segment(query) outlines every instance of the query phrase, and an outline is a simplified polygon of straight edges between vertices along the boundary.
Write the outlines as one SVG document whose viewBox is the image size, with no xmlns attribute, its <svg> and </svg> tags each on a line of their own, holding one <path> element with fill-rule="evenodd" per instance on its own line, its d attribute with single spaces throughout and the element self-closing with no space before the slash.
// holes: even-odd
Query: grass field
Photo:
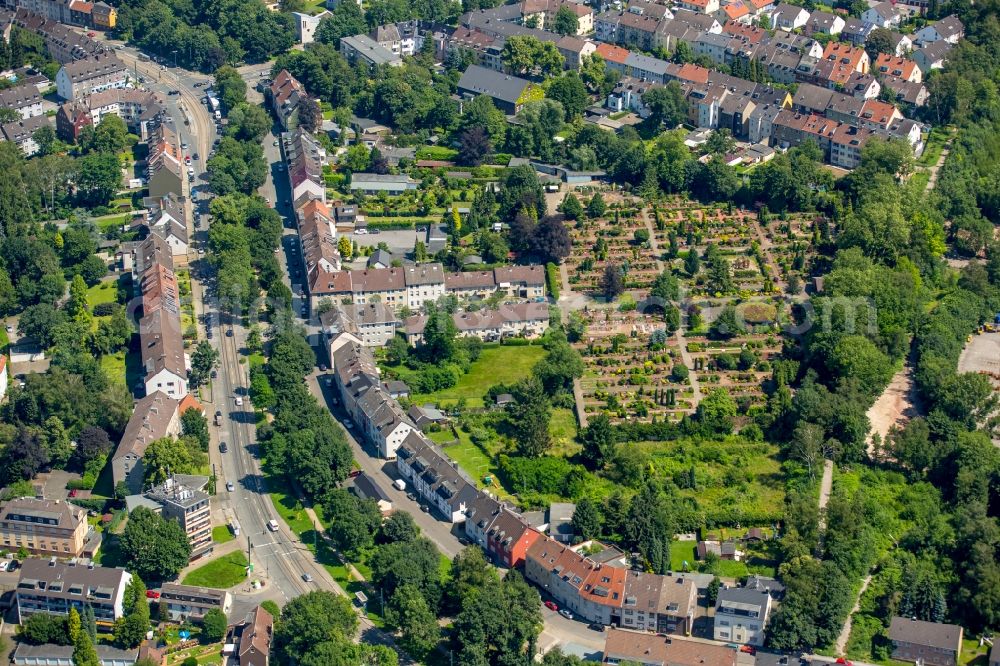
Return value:
<svg viewBox="0 0 1000 666">
<path fill-rule="evenodd" d="M 573 410 L 565 408 L 554 408 L 552 412 L 549 429 L 552 440 L 551 454 L 560 456 L 569 457 L 574 455 L 580 451 L 582 447 L 575 439 L 577 434 L 577 426 L 576 417 Z"/>
<path fill-rule="evenodd" d="M 533 367 L 545 354 L 545 350 L 539 345 L 530 346 L 501 346 L 484 348 L 478 360 L 471 364 L 469 372 L 462 376 L 453 387 L 428 394 L 415 394 L 412 399 L 415 404 L 434 403 L 441 405 L 452 405 L 464 396 L 467 406 L 475 408 L 484 406 L 482 398 L 489 388 L 500 383 L 513 383 L 527 376 Z"/>
<path fill-rule="evenodd" d="M 117 296 L 117 286 L 114 280 L 110 280 L 100 282 L 87 290 L 87 303 L 90 308 L 102 303 L 107 303 L 115 301 Z"/>
<path fill-rule="evenodd" d="M 194 570 L 184 577 L 182 584 L 222 589 L 227 589 L 236 585 L 246 579 L 246 569 L 248 562 L 245 554 L 241 551 L 235 551 Z"/>
<path fill-rule="evenodd" d="M 101 233 L 106 233 L 112 229 L 126 225 L 132 217 L 132 213 L 127 213 L 123 214 L 118 214 L 97 218 L 93 221 Z"/>
<path fill-rule="evenodd" d="M 228 526 L 224 525 L 222 526 L 217 526 L 212 528 L 212 538 L 215 543 L 222 544 L 234 540 L 235 537 Z"/>
</svg>

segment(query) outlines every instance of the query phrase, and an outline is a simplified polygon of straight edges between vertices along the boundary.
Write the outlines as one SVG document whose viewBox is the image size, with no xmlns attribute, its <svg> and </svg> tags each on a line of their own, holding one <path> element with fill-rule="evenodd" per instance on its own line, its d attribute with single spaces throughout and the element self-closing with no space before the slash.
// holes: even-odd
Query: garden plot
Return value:
<svg viewBox="0 0 1000 666">
<path fill-rule="evenodd" d="M 767 401 L 761 385 L 771 377 L 771 362 L 781 357 L 782 340 L 777 334 L 749 334 L 725 340 L 709 340 L 703 337 L 688 337 L 687 348 L 694 364 L 694 372 L 703 391 L 716 387 L 724 387 L 738 404 L 740 413 L 745 414 Z"/>
<path fill-rule="evenodd" d="M 585 411 L 591 415 L 605 410 L 613 421 L 634 420 L 678 420 L 682 414 L 693 410 L 692 389 L 684 378 L 674 374 L 674 365 L 682 365 L 675 337 L 666 335 L 661 317 L 630 312 L 624 313 L 605 310 L 597 312 L 588 312 L 587 333 L 576 346 L 587 366 L 581 384 Z"/>
</svg>

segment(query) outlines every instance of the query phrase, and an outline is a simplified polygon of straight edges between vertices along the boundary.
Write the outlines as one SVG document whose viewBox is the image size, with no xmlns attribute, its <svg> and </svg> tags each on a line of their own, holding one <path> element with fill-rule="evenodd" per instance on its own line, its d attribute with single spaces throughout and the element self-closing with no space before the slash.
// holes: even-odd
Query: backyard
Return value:
<svg viewBox="0 0 1000 666">
<path fill-rule="evenodd" d="M 489 388 L 497 384 L 511 384 L 529 375 L 533 367 L 544 355 L 545 351 L 541 345 L 484 346 L 478 360 L 472 363 L 468 373 L 461 376 L 455 386 L 428 394 L 414 394 L 410 400 L 415 404 L 433 403 L 442 406 L 454 406 L 460 398 L 465 398 L 466 405 L 471 408 L 484 408 L 483 397 Z M 402 379 L 406 381 L 406 372 L 404 368 L 400 374 Z"/>
</svg>

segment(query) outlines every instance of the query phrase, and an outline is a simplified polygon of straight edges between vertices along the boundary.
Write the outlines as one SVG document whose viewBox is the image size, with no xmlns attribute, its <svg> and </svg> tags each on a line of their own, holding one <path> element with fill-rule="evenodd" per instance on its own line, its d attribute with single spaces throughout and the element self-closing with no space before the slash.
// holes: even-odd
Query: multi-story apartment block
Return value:
<svg viewBox="0 0 1000 666">
<path fill-rule="evenodd" d="M 85 96 L 115 88 L 125 88 L 130 80 L 128 68 L 114 55 L 100 55 L 90 58 L 69 62 L 63 65 L 58 72 L 56 78 L 57 93 L 63 99 L 73 101 Z"/>
<path fill-rule="evenodd" d="M 384 47 L 367 35 L 363 34 L 341 38 L 340 43 L 340 53 L 352 64 L 360 62 L 371 68 L 384 65 L 397 67 L 402 65 L 402 59 L 399 55 Z"/>
<path fill-rule="evenodd" d="M 210 609 L 217 609 L 228 615 L 232 605 L 232 596 L 228 591 L 211 588 L 200 587 L 170 583 L 164 583 L 160 590 L 160 600 L 165 603 L 171 620 L 181 622 L 190 620 L 195 621 L 201 620 Z"/>
<path fill-rule="evenodd" d="M 335 337 L 344 332 L 350 332 L 363 344 L 370 347 L 379 347 L 384 345 L 395 336 L 402 324 L 394 309 L 384 304 L 375 302 L 366 304 L 335 304 L 333 308 L 320 315 L 320 321 L 327 338 Z"/>
<path fill-rule="evenodd" d="M 92 557 L 100 544 L 99 538 L 88 544 L 95 535 L 88 523 L 85 509 L 61 500 L 50 500 L 25 497 L 8 500 L 0 510 L 0 536 L 4 550 L 15 551 L 24 548 L 32 555 L 41 556 L 75 557 L 79 556 Z"/>
<path fill-rule="evenodd" d="M 766 627 L 771 608 L 771 597 L 768 591 L 744 588 L 724 588 L 719 591 L 715 605 L 714 640 L 759 646 L 763 645 Z"/>
<path fill-rule="evenodd" d="M 15 86 L 4 90 L 0 90 L 0 108 L 13 110 L 18 112 L 23 120 L 43 114 L 42 98 L 37 86 L 28 84 Z"/>
<path fill-rule="evenodd" d="M 466 518 L 465 511 L 479 494 L 475 486 L 444 454 L 439 452 L 427 438 L 417 430 L 411 431 L 396 452 L 396 470 L 406 482 L 445 519 L 453 523 L 463 522 Z"/>
<path fill-rule="evenodd" d="M 127 500 L 130 510 L 136 506 L 144 506 L 159 513 L 166 519 L 176 520 L 184 531 L 192 548 L 191 560 L 197 559 L 213 551 L 211 512 L 210 514 L 210 496 L 203 490 L 208 480 L 204 477 L 184 475 L 173 475 L 162 483 L 149 489 L 140 496 L 130 496 Z"/>
<path fill-rule="evenodd" d="M 45 613 L 67 616 L 71 608 L 76 608 L 80 613 L 87 604 L 93 609 L 96 622 L 101 627 L 111 627 L 122 615 L 125 590 L 132 578 L 131 574 L 121 568 L 108 568 L 87 564 L 82 564 L 72 560 L 68 563 L 61 563 L 54 557 L 47 560 L 35 558 L 24 560 L 15 592 L 16 600 L 17 622 L 22 625 L 32 614 Z"/>
<path fill-rule="evenodd" d="M 666 665 L 675 666 L 736 666 L 738 651 L 732 647 L 668 636 L 644 634 L 612 627 L 606 634 L 602 663 L 616 665 L 624 662 L 660 666 Z"/>
<path fill-rule="evenodd" d="M 460 337 L 476 337 L 486 342 L 496 342 L 506 338 L 513 337 L 538 338 L 548 329 L 550 315 L 547 303 L 536 303 L 532 302 L 504 306 L 498 309 L 489 309 L 467 312 L 455 312 L 452 317 Z M 423 315 L 413 315 L 404 322 L 403 331 L 408 343 L 417 347 L 423 343 L 423 334 L 428 318 Z"/>
<path fill-rule="evenodd" d="M 166 437 L 178 436 L 181 431 L 179 401 L 161 392 L 154 392 L 142 398 L 137 402 L 120 441 L 111 459 L 114 485 L 124 482 L 131 493 L 139 493 L 143 485 L 144 472 L 143 457 L 147 448 L 153 441 Z"/>
<path fill-rule="evenodd" d="M 56 115 L 57 134 L 66 141 L 75 141 L 83 127 L 98 125 L 107 115 L 114 115 L 122 119 L 130 130 L 142 138 L 147 139 L 164 110 L 163 101 L 156 93 L 144 90 L 124 89 L 115 88 L 88 96 L 62 105 Z"/>
</svg>

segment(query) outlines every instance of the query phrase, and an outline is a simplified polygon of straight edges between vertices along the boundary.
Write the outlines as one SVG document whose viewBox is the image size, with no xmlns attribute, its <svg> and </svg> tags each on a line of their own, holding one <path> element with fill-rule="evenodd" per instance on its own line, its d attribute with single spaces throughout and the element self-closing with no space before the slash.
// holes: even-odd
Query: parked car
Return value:
<svg viewBox="0 0 1000 666">
<path fill-rule="evenodd" d="M 0 572 L 7 572 L 10 568 L 13 561 L 11 560 L 4 560 L 0 562 Z"/>
<path fill-rule="evenodd" d="M 160 592 L 153 590 L 147 590 L 146 593 L 146 597 L 150 599 L 159 599 L 161 595 L 160 596 Z"/>
<path fill-rule="evenodd" d="M 568 619 L 572 620 L 573 616 L 572 612 L 566 609 L 559 610 L 559 614 Z"/>
<path fill-rule="evenodd" d="M 71 489 L 68 494 L 68 497 L 73 498 L 77 497 L 78 493 L 78 489 Z"/>
<path fill-rule="evenodd" d="M 228 451 L 228 447 L 226 442 L 220 442 L 219 447 L 220 452 L 223 453 L 227 453 Z"/>
<path fill-rule="evenodd" d="M 345 419 L 344 422 L 344 426 L 348 429 L 353 429 L 354 425 L 352 421 L 349 419 Z"/>
<path fill-rule="evenodd" d="M 236 396 L 235 401 L 236 406 L 241 406 L 243 405 L 243 401 L 242 397 L 237 397 Z"/>
<path fill-rule="evenodd" d="M 740 652 L 746 653 L 752 655 L 756 655 L 756 648 L 751 645 L 742 645 L 740 648 Z"/>
<path fill-rule="evenodd" d="M 588 629 L 598 632 L 605 632 L 605 626 L 601 624 L 597 623 L 588 624 Z"/>
<path fill-rule="evenodd" d="M 557 611 L 559 610 L 557 604 L 551 601 L 545 601 L 544 604 L 545 607 L 553 611 Z"/>
</svg>

